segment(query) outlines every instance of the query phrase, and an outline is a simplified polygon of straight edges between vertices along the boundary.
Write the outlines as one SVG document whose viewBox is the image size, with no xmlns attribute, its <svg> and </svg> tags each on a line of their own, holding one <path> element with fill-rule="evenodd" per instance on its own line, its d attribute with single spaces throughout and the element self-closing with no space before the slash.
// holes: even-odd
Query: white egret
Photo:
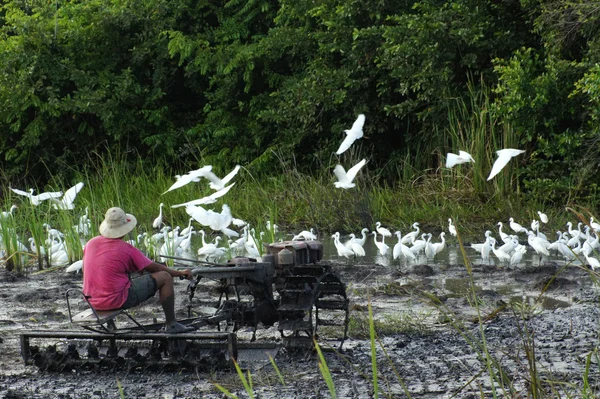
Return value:
<svg viewBox="0 0 600 399">
<path fill-rule="evenodd" d="M 419 224 L 417 221 L 412 224 L 412 228 L 416 230 L 410 232 L 403 236 L 402 241 L 402 243 L 406 244 L 411 243 L 409 244 L 413 244 L 417 237 L 420 231 Z"/>
<path fill-rule="evenodd" d="M 212 166 L 208 165 L 199 169 L 188 172 L 186 175 L 176 175 L 176 181 L 169 189 L 162 193 L 163 194 L 173 190 L 184 186 L 192 182 L 198 182 L 202 176 L 204 178 L 204 174 L 208 172 L 212 169 Z"/>
<path fill-rule="evenodd" d="M 293 236 L 292 241 L 300 240 L 304 240 L 313 241 L 317 239 L 317 237 L 314 233 L 314 229 L 310 227 L 310 231 L 305 230 Z"/>
<path fill-rule="evenodd" d="M 528 232 L 526 231 L 528 230 L 518 223 L 514 221 L 513 217 L 509 218 L 509 225 L 513 231 L 514 231 L 517 233 L 524 232 Z"/>
<path fill-rule="evenodd" d="M 481 253 L 484 246 L 488 244 L 488 240 L 491 236 L 491 234 L 492 234 L 490 230 L 487 230 L 485 233 L 485 242 L 483 243 L 474 243 L 470 244 L 470 247 L 477 251 Z"/>
<path fill-rule="evenodd" d="M 392 235 L 392 234 L 389 229 L 385 228 L 386 227 L 381 227 L 381 222 L 377 221 L 375 225 L 376 225 L 376 231 L 383 236 L 387 237 L 391 237 Z"/>
<path fill-rule="evenodd" d="M 160 227 L 163 223 L 163 211 L 164 203 L 161 202 L 159 206 L 159 215 L 158 217 L 154 219 L 152 226 L 155 229 L 159 229 Z"/>
<path fill-rule="evenodd" d="M 595 271 L 597 269 L 595 268 L 600 268 L 600 261 L 597 259 L 593 257 L 589 257 L 589 256 L 584 254 L 589 265 L 590 265 L 591 269 Z"/>
<path fill-rule="evenodd" d="M 217 260 L 225 254 L 228 248 L 217 246 L 222 238 L 218 235 L 215 239 L 214 243 L 209 243 L 198 249 L 197 253 L 200 258 L 208 261 L 211 257 L 215 261 Z"/>
<path fill-rule="evenodd" d="M 78 273 L 82 270 L 83 266 L 83 260 L 79 260 L 73 263 L 65 269 L 65 272 L 70 273 Z"/>
<path fill-rule="evenodd" d="M 231 188 L 236 183 L 232 183 L 232 184 L 212 193 L 212 194 L 196 200 L 189 201 L 185 203 L 173 205 L 172 204 L 171 208 L 176 208 L 191 205 L 202 205 L 216 203 L 217 199 L 225 195 Z"/>
<path fill-rule="evenodd" d="M 39 254 L 43 257 L 46 253 L 44 246 L 37 246 L 37 245 L 34 238 L 30 236 L 28 240 L 30 244 L 30 248 L 33 253 L 37 254 L 39 248 Z"/>
<path fill-rule="evenodd" d="M 401 240 L 402 236 L 400 231 L 396 231 L 395 233 L 398 238 L 398 242 L 394 245 L 392 252 L 394 260 L 398 258 L 401 254 L 406 258 L 408 259 L 415 260 L 416 256 L 406 245 L 402 244 Z"/>
<path fill-rule="evenodd" d="M 369 229 L 367 228 L 363 228 L 361 231 L 361 237 L 359 240 L 358 238 L 356 239 L 360 241 L 359 242 L 359 244 L 364 247 L 364 243 L 365 245 L 367 235 L 365 234 L 369 232 Z"/>
<path fill-rule="evenodd" d="M 337 155 L 339 155 L 346 151 L 356 140 L 363 137 L 363 128 L 365 120 L 365 115 L 360 113 L 350 129 L 345 130 L 346 136 L 345 138 L 336 152 Z"/>
<path fill-rule="evenodd" d="M 512 254 L 518 246 L 519 244 L 518 238 L 514 235 L 509 241 L 505 243 L 500 247 L 498 249 L 508 254 Z"/>
<path fill-rule="evenodd" d="M 377 241 L 377 231 L 372 231 L 371 233 L 374 237 L 374 242 L 378 249 L 381 255 L 384 256 L 386 255 L 389 248 L 389 246 L 384 242 L 385 236 L 382 236 L 382 240 L 381 242 Z"/>
<path fill-rule="evenodd" d="M 457 235 L 456 227 L 454 226 L 451 218 L 449 218 L 448 221 L 449 225 L 448 228 L 449 232 L 452 236 L 456 237 Z"/>
<path fill-rule="evenodd" d="M 432 235 L 430 232 L 427 236 L 427 240 L 424 249 L 425 254 L 427 258 L 433 258 L 435 255 L 435 247 L 431 244 Z"/>
<path fill-rule="evenodd" d="M 19 195 L 21 195 L 29 198 L 32 205 L 37 206 L 43 201 L 48 200 L 52 198 L 58 198 L 63 195 L 62 191 L 54 192 L 47 192 L 36 195 L 33 195 L 34 189 L 32 188 L 29 189 L 29 193 L 18 189 L 9 188 L 14 192 Z"/>
<path fill-rule="evenodd" d="M 492 245 L 492 251 L 497 258 L 502 262 L 510 262 L 511 258 L 511 255 L 503 250 L 499 248 L 497 250 L 496 245 L 496 240 L 494 239 L 491 241 Z"/>
<path fill-rule="evenodd" d="M 83 188 L 84 184 L 83 182 L 80 182 L 68 189 L 60 199 L 56 198 L 49 198 L 53 202 L 53 206 L 55 209 L 70 210 L 74 209 L 74 201 L 79 191 Z"/>
<path fill-rule="evenodd" d="M 498 222 L 497 224 L 499 227 L 499 234 L 501 238 L 504 243 L 509 243 L 507 242 L 511 241 L 511 236 L 510 236 L 502 231 L 503 225 L 503 223 L 502 222 Z"/>
<path fill-rule="evenodd" d="M 599 232 L 600 232 L 600 224 L 596 222 L 595 221 L 593 217 L 590 217 L 590 226 L 594 231 Z"/>
<path fill-rule="evenodd" d="M 366 159 L 362 159 L 361 161 L 352 167 L 346 172 L 343 166 L 338 164 L 334 169 L 334 174 L 339 181 L 333 183 L 336 188 L 341 188 L 348 189 L 353 187 L 356 185 L 352 182 L 356 176 L 358 172 L 366 163 Z"/>
<path fill-rule="evenodd" d="M 539 237 L 537 237 L 533 231 L 528 231 L 528 240 L 529 246 L 533 248 L 540 257 L 540 263 L 541 265 L 542 255 L 549 256 L 548 247 L 550 244 L 549 242 Z"/>
<path fill-rule="evenodd" d="M 181 235 L 188 235 L 193 229 L 192 225 L 192 221 L 195 220 L 191 217 L 190 217 L 188 222 L 188 226 L 182 230 L 181 231 Z"/>
<path fill-rule="evenodd" d="M 241 219 L 237 218 L 233 218 L 232 220 L 232 224 L 233 224 L 237 227 L 242 227 L 248 224 L 247 222 Z"/>
<path fill-rule="evenodd" d="M 521 154 L 525 152 L 524 150 L 510 149 L 505 149 L 496 151 L 498 157 L 494 163 L 490 174 L 487 179 L 488 181 L 492 179 L 496 175 L 507 165 L 511 158 Z"/>
<path fill-rule="evenodd" d="M 544 213 L 540 211 L 537 211 L 539 217 L 541 222 L 545 224 L 548 223 L 549 219 L 547 215 Z"/>
<path fill-rule="evenodd" d="M 2 211 L 0 214 L 0 218 L 4 219 L 7 218 L 11 216 L 13 216 L 15 210 L 18 208 L 17 205 L 13 204 L 10 209 L 9 211 Z"/>
<path fill-rule="evenodd" d="M 521 245 L 519 245 L 515 250 L 514 254 L 511 257 L 509 264 L 512 266 L 516 265 L 520 263 L 523 257 L 523 256 L 526 252 L 527 251 L 525 246 Z"/>
<path fill-rule="evenodd" d="M 475 162 L 472 156 L 468 153 L 464 151 L 459 151 L 459 155 L 452 153 L 447 153 L 446 158 L 446 168 L 451 168 L 456 165 L 471 162 Z"/>
<path fill-rule="evenodd" d="M 427 242 L 426 240 L 427 234 L 423 233 L 420 240 L 415 240 L 412 242 L 412 246 L 410 247 L 409 248 L 413 254 L 417 255 L 424 249 Z M 401 242 L 403 241 L 404 237 L 403 238 Z"/>
<path fill-rule="evenodd" d="M 365 251 L 363 247 L 360 243 L 361 240 L 356 238 L 354 234 L 350 234 L 349 239 L 349 240 L 344 243 L 344 247 L 345 246 L 351 249 L 358 258 L 358 256 L 362 257 L 366 255 Z"/>
<path fill-rule="evenodd" d="M 339 239 L 340 235 L 338 231 L 335 234 L 331 236 L 334 240 L 334 242 L 338 255 L 339 256 L 343 256 L 347 258 L 348 258 L 355 255 L 355 252 L 350 248 L 341 243 Z"/>
<path fill-rule="evenodd" d="M 434 256 L 442 252 L 445 248 L 445 232 L 441 232 L 439 236 L 441 241 L 436 243 L 431 243 L 432 247 L 433 245 L 434 252 Z"/>
</svg>

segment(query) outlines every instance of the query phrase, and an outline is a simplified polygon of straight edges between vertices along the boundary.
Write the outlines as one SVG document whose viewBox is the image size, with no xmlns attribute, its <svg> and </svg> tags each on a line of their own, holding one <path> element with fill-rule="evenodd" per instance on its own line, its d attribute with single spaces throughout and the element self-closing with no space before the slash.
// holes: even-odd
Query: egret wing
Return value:
<svg viewBox="0 0 600 399">
<path fill-rule="evenodd" d="M 347 135 L 336 152 L 337 155 L 339 155 L 346 151 L 353 143 L 356 139 L 357 138 L 351 135 Z"/>
<path fill-rule="evenodd" d="M 366 118 L 364 114 L 359 114 L 357 118 L 353 124 L 351 130 L 346 132 L 349 135 L 353 135 L 357 137 L 355 138 L 359 138 L 363 136 L 363 131 L 362 131 L 365 121 Z"/>
<path fill-rule="evenodd" d="M 28 197 L 31 195 L 29 192 L 26 192 L 18 189 L 10 188 L 12 191 L 19 195 L 25 196 Z"/>
<path fill-rule="evenodd" d="M 460 150 L 459 153 L 459 155 L 460 157 L 465 159 L 465 162 L 475 162 L 472 156 L 468 153 L 464 151 Z"/>
<path fill-rule="evenodd" d="M 512 157 L 512 156 L 506 153 L 501 153 L 498 157 L 494 163 L 491 172 L 490 170 L 490 174 L 487 179 L 488 181 L 490 180 L 495 176 L 505 167 Z"/>
<path fill-rule="evenodd" d="M 80 182 L 75 185 L 67 190 L 62 198 L 62 202 L 68 207 L 72 208 L 75 199 L 80 190 L 83 188 L 84 184 L 83 182 Z"/>
<path fill-rule="evenodd" d="M 446 168 L 451 168 L 455 166 L 458 162 L 458 160 L 459 156 L 453 153 L 447 153 L 446 164 Z"/>
<path fill-rule="evenodd" d="M 347 175 L 347 177 L 350 182 L 353 181 L 359 170 L 365 165 L 366 161 L 366 159 L 362 159 L 361 161 L 348 170 Z"/>
<path fill-rule="evenodd" d="M 47 200 L 53 198 L 60 198 L 63 194 L 62 190 L 57 192 L 48 192 L 42 193 L 37 196 L 38 200 L 41 201 Z"/>
<path fill-rule="evenodd" d="M 350 181 L 345 170 L 342 165 L 337 164 L 334 170 L 334 174 L 340 183 L 350 183 Z"/>
<path fill-rule="evenodd" d="M 208 226 L 210 223 L 210 218 L 207 211 L 203 208 L 199 206 L 188 205 L 186 208 L 186 212 L 199 223 L 204 226 Z"/>
<path fill-rule="evenodd" d="M 223 185 L 228 183 L 238 172 L 241 166 L 240 165 L 236 165 L 234 169 L 228 174 L 223 178 L 221 180 Z"/>
</svg>

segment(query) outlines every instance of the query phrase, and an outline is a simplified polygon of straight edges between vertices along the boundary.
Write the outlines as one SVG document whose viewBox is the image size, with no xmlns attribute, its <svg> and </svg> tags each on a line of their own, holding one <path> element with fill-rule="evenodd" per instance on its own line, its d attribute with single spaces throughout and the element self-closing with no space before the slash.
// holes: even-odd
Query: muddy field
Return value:
<svg viewBox="0 0 600 399">
<path fill-rule="evenodd" d="M 600 311 L 598 307 L 598 290 L 587 270 L 573 266 L 564 268 L 558 263 L 547 262 L 539 266 L 512 270 L 496 266 L 474 265 L 472 273 L 478 293 L 474 298 L 469 289 L 469 276 L 463 265 L 386 267 L 377 265 L 333 265 L 336 272 L 348 286 L 352 312 L 351 338 L 346 341 L 340 353 L 329 352 L 325 354 L 339 397 L 372 398 L 372 377 L 370 348 L 365 325 L 367 307 L 370 296 L 383 348 L 377 349 L 380 390 L 394 397 L 433 398 L 490 397 L 493 388 L 501 398 L 510 396 L 506 386 L 525 397 L 528 385 L 532 384 L 530 370 L 535 366 L 539 380 L 551 397 L 580 397 L 585 375 L 592 393 L 600 393 L 598 355 Z M 19 333 L 25 330 L 69 328 L 64 292 L 68 289 L 81 286 L 81 276 L 57 271 L 41 274 L 19 275 L 0 269 L 0 398 L 119 398 L 119 383 L 126 398 L 223 398 L 213 383 L 219 383 L 240 397 L 246 397 L 241 384 L 235 374 L 224 371 L 210 373 L 121 371 L 107 372 L 73 370 L 61 373 L 41 372 L 32 366 L 25 366 L 20 356 Z M 312 398 L 329 397 L 327 386 L 321 376 L 316 355 L 308 351 L 290 353 L 283 349 L 276 354 L 275 361 L 285 381 L 283 386 L 267 357 L 241 363 L 251 371 L 254 388 L 260 398 Z M 135 316 L 143 321 L 162 320 L 162 311 L 157 301 L 152 299 L 135 311 Z M 481 348 L 484 342 L 491 358 L 502 367 L 505 384 L 492 383 L 489 376 L 499 368 L 488 363 Z M 185 316 L 186 282 L 178 281 L 176 285 L 179 317 Z M 258 330 L 257 342 L 272 342 L 279 339 L 276 328 Z M 535 362 L 528 360 L 528 348 L 535 348 Z M 249 338 L 249 332 L 241 332 L 241 342 Z M 198 293 L 211 291 L 209 284 Z M 587 359 L 591 365 L 586 374 Z"/>
</svg>

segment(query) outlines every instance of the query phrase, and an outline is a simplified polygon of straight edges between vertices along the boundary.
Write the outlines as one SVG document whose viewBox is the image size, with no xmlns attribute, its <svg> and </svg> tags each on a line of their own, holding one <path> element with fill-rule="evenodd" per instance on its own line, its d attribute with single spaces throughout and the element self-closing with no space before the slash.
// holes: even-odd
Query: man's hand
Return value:
<svg viewBox="0 0 600 399">
<path fill-rule="evenodd" d="M 180 270 L 180 274 L 179 277 L 181 278 L 185 278 L 189 280 L 190 280 L 194 277 L 193 276 L 191 269 L 186 269 L 184 270 Z"/>
</svg>

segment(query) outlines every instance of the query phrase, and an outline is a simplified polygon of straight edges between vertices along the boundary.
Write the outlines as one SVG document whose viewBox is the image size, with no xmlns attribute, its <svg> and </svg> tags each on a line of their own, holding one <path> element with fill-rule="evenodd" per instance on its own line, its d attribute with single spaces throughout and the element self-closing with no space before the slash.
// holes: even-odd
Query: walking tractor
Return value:
<svg viewBox="0 0 600 399">
<path fill-rule="evenodd" d="M 317 241 L 288 241 L 266 245 L 266 253 L 259 262 L 252 258 L 238 257 L 231 259 L 224 265 L 173 257 L 176 268 L 182 260 L 204 266 L 192 267 L 193 278 L 187 288 L 187 320 L 179 320 L 183 324 L 195 326 L 197 330 L 189 333 L 171 334 L 161 331 L 162 323 L 142 324 L 127 310 L 97 311 L 90 306 L 80 289 L 71 289 L 66 292 L 68 311 L 72 329 L 55 331 L 48 330 L 28 331 L 21 334 L 21 350 L 24 361 L 44 370 L 105 369 L 124 367 L 131 369 L 168 369 L 212 370 L 231 367 L 234 360 L 249 359 L 267 352 L 275 353 L 282 347 L 293 349 L 312 347 L 314 340 L 341 348 L 347 336 L 349 312 L 345 285 L 327 264 L 320 263 L 323 253 L 323 245 Z M 264 339 L 256 339 L 262 329 L 278 330 Z M 199 315 L 201 309 L 213 309 L 210 315 Z M 204 295 L 210 291 L 215 294 L 208 303 Z M 208 290 L 208 281 L 218 283 Z M 84 310 L 75 314 L 77 305 Z"/>
</svg>

